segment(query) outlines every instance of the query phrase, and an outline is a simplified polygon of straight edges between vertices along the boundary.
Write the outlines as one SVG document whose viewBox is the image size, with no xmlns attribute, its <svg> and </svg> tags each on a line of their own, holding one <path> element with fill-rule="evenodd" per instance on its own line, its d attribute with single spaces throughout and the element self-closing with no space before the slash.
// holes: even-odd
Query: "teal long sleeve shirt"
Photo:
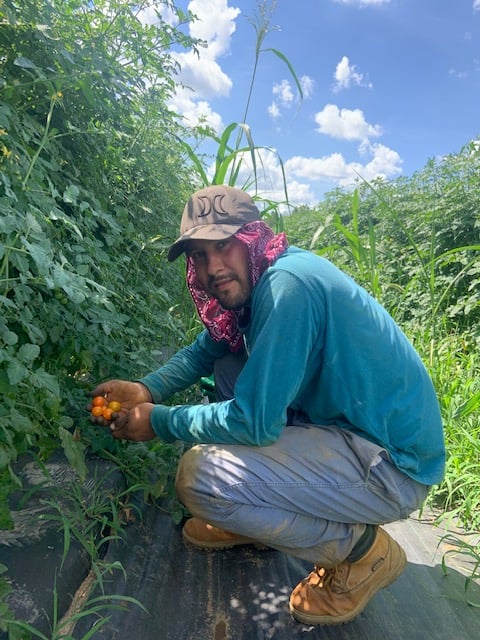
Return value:
<svg viewBox="0 0 480 640">
<path fill-rule="evenodd" d="M 184 405 L 172 407 L 159 404 L 170 396 L 212 373 L 215 360 L 228 352 L 228 345 L 213 341 L 204 330 L 191 345 L 180 351 L 158 370 L 142 379 L 156 403 L 151 415 L 152 428 L 160 438 L 167 441 L 180 440 L 196 443 L 233 443 L 258 446 L 268 445 L 277 439 L 286 423 L 288 408 L 302 410 L 314 425 L 334 425 L 351 431 L 385 448 L 397 466 L 413 479 L 428 485 L 438 483 L 443 477 L 445 457 L 443 430 L 437 398 L 430 378 L 419 356 L 404 334 L 383 307 L 363 289 L 326 259 L 291 246 L 262 275 L 251 295 L 251 318 L 244 335 L 248 359 L 237 381 L 234 400 L 203 405 Z"/>
</svg>

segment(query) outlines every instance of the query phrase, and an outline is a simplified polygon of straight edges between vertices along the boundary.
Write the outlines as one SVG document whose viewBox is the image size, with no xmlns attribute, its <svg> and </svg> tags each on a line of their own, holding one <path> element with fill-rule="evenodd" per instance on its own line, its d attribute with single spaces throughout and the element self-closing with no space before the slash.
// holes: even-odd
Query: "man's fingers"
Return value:
<svg viewBox="0 0 480 640">
<path fill-rule="evenodd" d="M 109 393 L 110 389 L 110 385 L 107 384 L 109 383 L 102 383 L 89 392 L 89 394 L 92 398 L 98 396 L 105 396 Z"/>
<path fill-rule="evenodd" d="M 125 430 L 128 424 L 128 412 L 124 413 L 115 413 L 112 417 L 113 419 L 109 426 L 111 432 L 115 437 L 119 437 L 119 434 Z"/>
<path fill-rule="evenodd" d="M 112 422 L 109 426 L 110 431 L 112 436 L 116 439 L 124 439 L 123 432 L 122 428 L 117 425 L 116 423 Z"/>
</svg>

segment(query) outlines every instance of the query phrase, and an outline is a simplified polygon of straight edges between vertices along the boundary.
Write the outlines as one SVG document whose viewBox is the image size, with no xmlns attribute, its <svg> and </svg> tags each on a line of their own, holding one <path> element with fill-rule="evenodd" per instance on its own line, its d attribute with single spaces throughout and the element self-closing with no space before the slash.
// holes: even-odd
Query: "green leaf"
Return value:
<svg viewBox="0 0 480 640">
<path fill-rule="evenodd" d="M 16 360 L 10 362 L 7 368 L 7 373 L 10 385 L 14 386 L 23 380 L 27 376 L 28 372 L 26 368 L 23 364 Z"/>
<path fill-rule="evenodd" d="M 285 55 L 278 50 L 273 48 L 267 48 L 262 51 L 270 51 L 280 59 L 286 64 L 293 78 L 299 92 L 301 100 L 303 100 L 303 91 L 299 80 L 292 65 Z"/>
<path fill-rule="evenodd" d="M 60 392 L 58 380 L 54 375 L 48 373 L 42 368 L 38 368 L 31 376 L 31 380 L 33 385 L 38 388 L 43 388 L 48 390 L 49 392 L 58 397 L 60 396 Z"/>
<path fill-rule="evenodd" d="M 23 56 L 19 56 L 21 57 L 17 57 L 14 61 L 14 65 L 23 68 L 36 69 L 37 67 L 31 60 Z"/>
<path fill-rule="evenodd" d="M 2 339 L 6 345 L 11 345 L 9 346 L 15 345 L 18 341 L 18 335 L 15 333 L 11 331 L 7 330 L 2 335 Z"/>
<path fill-rule="evenodd" d="M 0 393 L 5 395 L 7 393 L 11 391 L 12 389 L 11 385 L 9 383 L 6 371 L 4 369 L 0 369 Z"/>
<path fill-rule="evenodd" d="M 201 161 L 195 153 L 191 146 L 185 142 L 181 142 L 183 148 L 194 165 L 197 172 L 201 179 L 203 186 L 207 186 L 209 183 L 208 177 L 204 167 Z"/>
<path fill-rule="evenodd" d="M 47 245 L 33 244 L 26 240 L 27 239 L 22 239 L 23 244 L 27 249 L 37 268 L 39 273 L 43 275 L 47 274 L 49 270 L 50 264 L 52 259 L 48 244 Z"/>
<path fill-rule="evenodd" d="M 32 363 L 40 354 L 40 347 L 35 344 L 26 343 L 22 345 L 18 351 L 18 357 L 21 361 L 27 365 Z"/>
<path fill-rule="evenodd" d="M 79 195 L 80 191 L 78 187 L 76 185 L 70 184 L 65 190 L 63 194 L 63 199 L 65 203 L 75 204 Z"/>
<path fill-rule="evenodd" d="M 85 445 L 82 442 L 75 440 L 71 432 L 62 427 L 59 427 L 59 434 L 65 454 L 70 463 L 83 481 L 87 475 L 87 468 L 85 463 L 84 454 Z"/>
<path fill-rule="evenodd" d="M 34 426 L 32 422 L 29 417 L 21 413 L 16 409 L 12 407 L 10 419 L 12 427 L 19 433 L 32 433 L 34 430 Z"/>
<path fill-rule="evenodd" d="M 464 418 L 472 413 L 476 410 L 480 408 L 480 392 L 478 392 L 472 396 L 472 397 L 457 408 L 454 414 L 454 418 L 458 419 L 459 418 Z"/>
</svg>

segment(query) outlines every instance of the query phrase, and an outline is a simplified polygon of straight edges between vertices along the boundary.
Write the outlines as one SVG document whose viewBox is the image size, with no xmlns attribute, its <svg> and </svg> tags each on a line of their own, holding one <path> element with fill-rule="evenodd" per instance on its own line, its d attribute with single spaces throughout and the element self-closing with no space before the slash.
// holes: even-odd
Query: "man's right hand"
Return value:
<svg viewBox="0 0 480 640">
<path fill-rule="evenodd" d="M 114 401 L 120 402 L 122 406 L 119 413 L 121 414 L 143 403 L 152 403 L 152 398 L 149 390 L 141 382 L 133 382 L 122 380 L 110 380 L 95 387 L 90 393 L 91 397 L 101 396 L 105 397 L 107 403 Z M 93 420 L 102 425 L 108 425 L 107 421 L 100 417 Z"/>
</svg>

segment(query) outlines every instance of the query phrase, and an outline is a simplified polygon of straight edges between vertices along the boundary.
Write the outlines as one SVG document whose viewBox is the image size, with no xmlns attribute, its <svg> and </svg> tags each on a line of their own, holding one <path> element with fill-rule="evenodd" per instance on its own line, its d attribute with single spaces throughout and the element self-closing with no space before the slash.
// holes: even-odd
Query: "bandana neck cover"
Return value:
<svg viewBox="0 0 480 640">
<path fill-rule="evenodd" d="M 239 329 L 239 320 L 243 310 L 225 310 L 216 299 L 208 294 L 197 279 L 192 259 L 187 257 L 187 285 L 201 319 L 213 340 L 218 341 L 225 340 L 229 345 L 232 352 L 238 351 L 243 344 L 242 335 Z M 254 221 L 243 226 L 235 233 L 235 237 L 245 244 L 248 248 L 249 260 L 249 274 L 253 289 L 264 271 L 284 252 L 288 245 L 284 232 L 276 235 L 264 221 Z"/>
</svg>

